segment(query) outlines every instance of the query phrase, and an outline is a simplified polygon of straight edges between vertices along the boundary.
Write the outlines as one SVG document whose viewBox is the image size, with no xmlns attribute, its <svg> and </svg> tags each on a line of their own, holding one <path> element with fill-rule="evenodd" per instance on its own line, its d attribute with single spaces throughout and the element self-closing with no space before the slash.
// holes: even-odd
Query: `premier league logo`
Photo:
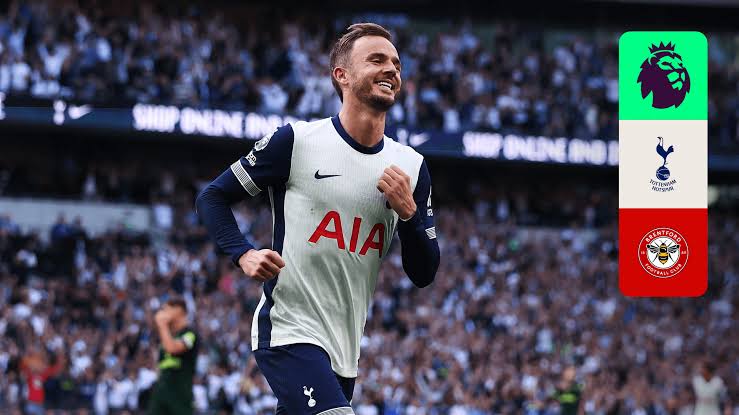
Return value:
<svg viewBox="0 0 739 415">
<path fill-rule="evenodd" d="M 675 151 L 673 144 L 666 149 L 665 150 L 663 137 L 658 137 L 658 143 L 655 150 L 662 160 L 662 165 L 657 168 L 656 175 L 657 181 L 650 179 L 650 185 L 652 186 L 652 190 L 658 192 L 669 192 L 674 190 L 674 185 L 676 184 L 676 180 L 669 180 L 671 173 L 667 166 L 667 159 L 669 155 Z"/>
<path fill-rule="evenodd" d="M 255 143 L 253 150 L 256 152 L 260 151 L 266 147 L 269 143 L 274 133 L 269 133 L 271 134 L 266 135 L 261 139 Z"/>
<path fill-rule="evenodd" d="M 269 143 L 274 133 L 270 133 L 261 139 L 256 142 L 253 148 L 250 152 L 245 158 L 251 166 L 256 166 L 256 157 L 255 152 L 258 152 L 264 149 Z"/>
<path fill-rule="evenodd" d="M 674 276 L 684 269 L 687 263 L 688 257 L 688 249 L 687 242 L 680 233 L 670 228 L 656 228 L 647 233 L 642 239 L 639 244 L 639 261 L 644 270 L 649 274 L 658 278 L 669 278 Z"/>
<path fill-rule="evenodd" d="M 681 56 L 675 52 L 675 45 L 670 42 L 666 45 L 661 42 L 658 46 L 653 44 L 649 48 L 650 54 L 641 65 L 641 71 L 636 82 L 641 84 L 641 92 L 642 98 L 646 98 L 651 92 L 652 96 L 652 104 L 654 108 L 662 109 L 674 106 L 676 108 L 681 105 L 690 89 L 690 78 Z"/>
</svg>

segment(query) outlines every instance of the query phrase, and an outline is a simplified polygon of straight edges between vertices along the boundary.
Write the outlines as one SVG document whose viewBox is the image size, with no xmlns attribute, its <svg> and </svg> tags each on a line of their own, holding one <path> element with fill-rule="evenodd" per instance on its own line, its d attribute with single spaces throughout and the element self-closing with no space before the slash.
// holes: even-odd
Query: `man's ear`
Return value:
<svg viewBox="0 0 739 415">
<path fill-rule="evenodd" d="M 332 75 L 340 85 L 346 86 L 349 84 L 348 73 L 346 69 L 342 67 L 335 67 L 332 74 Z"/>
</svg>

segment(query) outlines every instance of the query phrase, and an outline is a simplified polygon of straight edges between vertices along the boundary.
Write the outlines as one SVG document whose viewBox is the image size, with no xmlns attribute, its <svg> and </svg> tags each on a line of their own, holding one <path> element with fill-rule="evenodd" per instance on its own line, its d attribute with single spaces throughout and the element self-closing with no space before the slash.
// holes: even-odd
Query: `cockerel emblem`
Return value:
<svg viewBox="0 0 739 415">
<path fill-rule="evenodd" d="M 658 168 L 656 172 L 656 176 L 659 180 L 664 181 L 668 180 L 670 176 L 670 172 L 666 165 L 668 156 L 675 151 L 674 146 L 670 145 L 666 151 L 664 145 L 664 141 L 663 137 L 658 137 L 658 143 L 656 147 L 656 151 L 659 156 L 663 159 L 663 164 Z"/>
</svg>

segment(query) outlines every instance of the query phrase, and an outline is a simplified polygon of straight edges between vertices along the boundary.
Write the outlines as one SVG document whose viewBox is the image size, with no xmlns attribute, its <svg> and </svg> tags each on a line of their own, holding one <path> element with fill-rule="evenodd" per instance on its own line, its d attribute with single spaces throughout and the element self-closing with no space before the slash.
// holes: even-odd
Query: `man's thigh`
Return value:
<svg viewBox="0 0 739 415">
<path fill-rule="evenodd" d="M 162 388 L 156 388 L 149 399 L 147 415 L 191 415 L 193 412 L 192 403 L 188 396 L 178 396 L 178 394 L 165 390 Z"/>
<path fill-rule="evenodd" d="M 313 415 L 317 414 L 336 415 L 353 414 L 350 404 L 354 383 L 354 379 L 340 378 L 332 371 L 330 359 L 326 352 L 318 346 L 307 344 L 288 345 L 256 350 L 254 354 L 258 365 L 278 400 L 278 414 L 303 415 Z"/>
</svg>

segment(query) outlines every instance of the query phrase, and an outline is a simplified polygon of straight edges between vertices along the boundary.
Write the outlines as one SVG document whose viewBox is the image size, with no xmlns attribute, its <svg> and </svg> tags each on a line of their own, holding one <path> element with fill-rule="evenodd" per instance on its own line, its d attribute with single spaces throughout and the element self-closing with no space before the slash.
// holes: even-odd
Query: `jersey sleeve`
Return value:
<svg viewBox="0 0 739 415">
<path fill-rule="evenodd" d="M 406 221 L 400 220 L 398 226 L 398 232 L 401 243 L 401 251 L 403 268 L 416 286 L 421 287 L 427 286 L 433 281 L 440 262 L 440 255 L 433 218 L 433 212 L 431 204 L 431 178 L 425 160 L 420 167 L 417 183 L 413 195 L 417 208 L 416 213 Z"/>
<path fill-rule="evenodd" d="M 264 137 L 255 143 L 254 147 L 246 156 L 242 157 L 230 166 L 230 170 L 240 185 L 249 195 L 254 196 L 268 187 L 285 183 L 289 177 L 294 139 L 294 132 L 291 124 L 279 128 L 273 133 Z"/>
<path fill-rule="evenodd" d="M 187 349 L 187 350 L 191 350 L 195 345 L 196 340 L 196 336 L 194 332 L 190 331 L 186 331 L 181 337 L 181 339 L 185 345 Z"/>
<path fill-rule="evenodd" d="M 230 205 L 244 198 L 246 194 L 254 196 L 268 187 L 286 183 L 289 177 L 294 137 L 292 126 L 288 124 L 277 129 L 273 134 L 266 136 L 257 142 L 249 153 L 235 162 L 212 182 L 201 191 L 196 200 L 196 210 L 209 235 L 214 241 L 218 250 L 229 255 L 233 263 L 238 266 L 238 259 L 246 252 L 255 247 L 240 233 Z"/>
</svg>

